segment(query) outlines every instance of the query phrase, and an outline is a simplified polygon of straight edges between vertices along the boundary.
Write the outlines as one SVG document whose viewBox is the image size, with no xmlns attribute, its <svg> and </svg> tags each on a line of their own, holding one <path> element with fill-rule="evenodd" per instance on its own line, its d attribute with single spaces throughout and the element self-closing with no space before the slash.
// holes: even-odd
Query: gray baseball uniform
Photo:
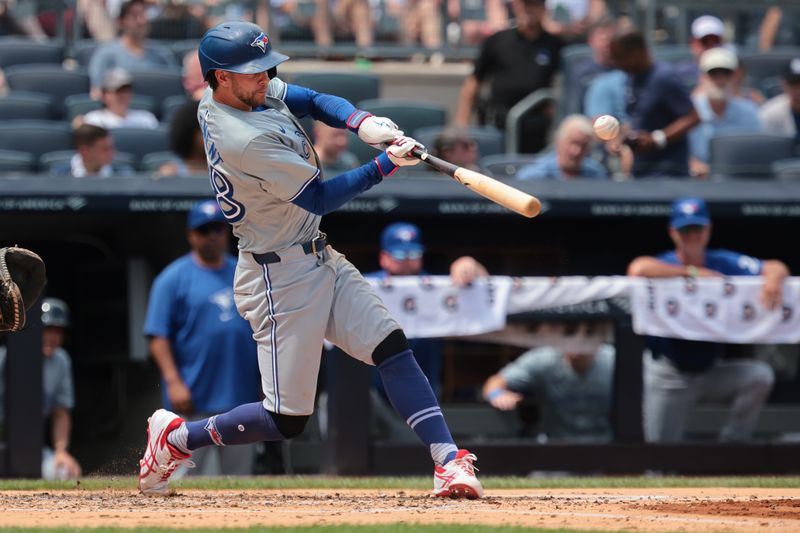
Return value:
<svg viewBox="0 0 800 533">
<path fill-rule="evenodd" d="M 327 338 L 355 358 L 372 365 L 372 351 L 390 333 L 400 327 L 354 266 L 330 246 L 315 253 L 307 253 L 301 246 L 318 236 L 321 217 L 291 203 L 315 179 L 321 176 L 320 166 L 307 135 L 283 102 L 287 89 L 286 84 L 277 78 L 270 81 L 264 110 L 241 111 L 215 101 L 209 88 L 200 103 L 198 113 L 205 142 L 211 182 L 218 202 L 238 238 L 239 258 L 234 284 L 234 296 L 238 311 L 250 323 L 257 343 L 265 409 L 279 414 L 307 415 L 312 413 L 323 340 Z M 266 264 L 257 258 L 264 253 L 274 253 L 281 260 Z"/>
</svg>

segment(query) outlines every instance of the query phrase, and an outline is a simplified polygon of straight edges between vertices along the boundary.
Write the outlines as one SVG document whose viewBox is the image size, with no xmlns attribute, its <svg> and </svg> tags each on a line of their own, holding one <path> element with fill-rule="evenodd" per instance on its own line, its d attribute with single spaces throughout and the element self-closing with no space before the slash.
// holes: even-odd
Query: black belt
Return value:
<svg viewBox="0 0 800 533">
<path fill-rule="evenodd" d="M 328 244 L 327 237 L 325 233 L 320 232 L 317 237 L 301 245 L 305 254 L 317 253 L 321 253 Z M 257 263 L 263 265 L 277 263 L 281 261 L 280 255 L 276 252 L 266 252 L 264 253 L 253 253 L 251 254 Z"/>
</svg>

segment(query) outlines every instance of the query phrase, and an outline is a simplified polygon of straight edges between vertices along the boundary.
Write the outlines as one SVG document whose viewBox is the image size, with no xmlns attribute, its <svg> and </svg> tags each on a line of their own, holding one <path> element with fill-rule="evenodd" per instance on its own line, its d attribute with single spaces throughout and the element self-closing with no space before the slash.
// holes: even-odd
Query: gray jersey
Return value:
<svg viewBox="0 0 800 533">
<path fill-rule="evenodd" d="M 260 253 L 285 249 L 295 244 L 309 241 L 316 237 L 321 218 L 291 203 L 321 171 L 310 141 L 283 101 L 286 93 L 286 84 L 276 77 L 269 83 L 264 111 L 242 111 L 215 101 L 211 89 L 207 90 L 199 105 L 198 115 L 204 139 L 212 186 L 218 201 L 238 240 L 240 251 Z"/>
</svg>

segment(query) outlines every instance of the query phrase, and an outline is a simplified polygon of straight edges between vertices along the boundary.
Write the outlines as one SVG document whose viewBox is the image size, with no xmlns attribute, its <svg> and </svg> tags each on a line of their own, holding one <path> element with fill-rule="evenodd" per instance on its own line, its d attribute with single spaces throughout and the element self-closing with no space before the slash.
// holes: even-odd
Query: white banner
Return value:
<svg viewBox="0 0 800 533">
<path fill-rule="evenodd" d="M 511 278 L 498 276 L 480 280 L 465 288 L 455 287 L 448 276 L 397 276 L 383 280 L 369 279 L 391 314 L 400 324 L 408 338 L 428 338 L 450 336 L 468 336 L 499 330 L 505 327 Z"/>
<path fill-rule="evenodd" d="M 742 276 L 725 278 L 703 278 L 631 279 L 632 291 L 631 301 L 634 331 L 639 334 L 695 340 L 716 341 L 730 343 L 800 343 L 800 315 L 798 308 L 800 289 L 800 280 L 796 278 L 787 279 L 783 287 L 783 306 L 772 311 L 761 304 L 759 297 L 763 281 L 761 277 Z"/>
<path fill-rule="evenodd" d="M 513 278 L 512 288 L 508 308 L 508 314 L 539 310 L 559 306 L 574 305 L 590 301 L 606 299 L 622 295 L 627 295 L 631 279 L 625 276 L 601 276 L 595 277 L 573 276 L 565 277 L 531 277 Z"/>
</svg>

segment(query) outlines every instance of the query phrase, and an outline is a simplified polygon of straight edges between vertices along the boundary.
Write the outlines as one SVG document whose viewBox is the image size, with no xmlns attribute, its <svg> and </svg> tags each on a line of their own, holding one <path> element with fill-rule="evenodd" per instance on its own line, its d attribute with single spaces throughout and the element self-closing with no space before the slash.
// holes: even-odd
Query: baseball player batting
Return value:
<svg viewBox="0 0 800 533">
<path fill-rule="evenodd" d="M 293 438 L 302 432 L 312 410 L 324 337 L 358 360 L 377 367 L 392 405 L 428 448 L 434 463 L 434 493 L 438 496 L 480 498 L 484 491 L 474 472 L 475 455 L 456 446 L 430 386 L 416 362 L 403 331 L 355 267 L 329 244 L 327 236 L 319 231 L 321 216 L 334 210 L 393 173 L 399 167 L 420 163 L 409 153 L 419 143 L 403 135 L 394 122 L 359 110 L 345 99 L 285 83 L 277 77 L 277 66 L 289 58 L 272 50 L 269 38 L 257 25 L 244 22 L 227 22 L 210 29 L 201 40 L 199 54 L 203 75 L 209 83 L 198 110 L 212 186 L 218 202 L 238 239 L 239 254 L 233 292 L 238 310 L 251 326 L 257 347 L 264 399 L 203 420 L 187 422 L 171 412 L 159 408 L 149 419 L 147 448 L 140 463 L 139 489 L 146 495 L 166 494 L 171 473 L 181 464 L 190 462 L 192 451 L 205 446 L 222 446 Z M 388 147 L 370 163 L 325 181 L 310 139 L 295 118 L 309 115 L 334 127 L 348 128 L 369 145 Z"/>
</svg>

